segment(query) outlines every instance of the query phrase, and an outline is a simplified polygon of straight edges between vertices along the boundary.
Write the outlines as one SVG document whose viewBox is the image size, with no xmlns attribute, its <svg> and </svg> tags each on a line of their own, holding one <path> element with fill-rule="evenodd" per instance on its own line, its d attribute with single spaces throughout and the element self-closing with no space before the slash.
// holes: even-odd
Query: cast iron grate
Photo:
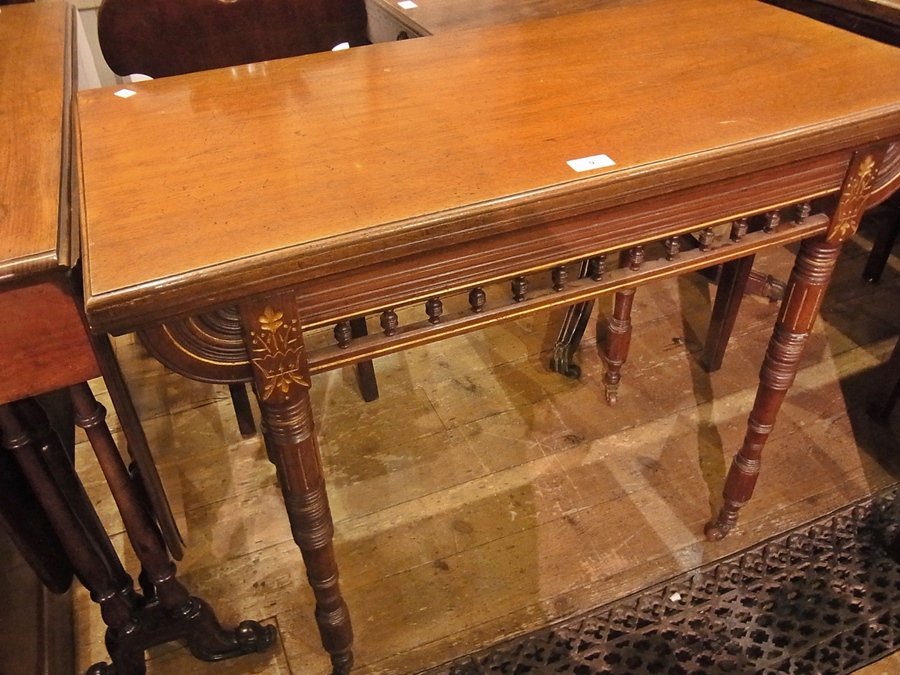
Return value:
<svg viewBox="0 0 900 675">
<path fill-rule="evenodd" d="M 828 675 L 848 673 L 900 649 L 900 566 L 888 555 L 887 546 L 900 527 L 900 507 L 897 487 L 789 533 L 580 616 L 471 655 L 430 672 L 434 675 L 463 675 L 490 674 L 519 675 L 543 673 L 664 675 L 697 674 L 769 674 Z"/>
</svg>

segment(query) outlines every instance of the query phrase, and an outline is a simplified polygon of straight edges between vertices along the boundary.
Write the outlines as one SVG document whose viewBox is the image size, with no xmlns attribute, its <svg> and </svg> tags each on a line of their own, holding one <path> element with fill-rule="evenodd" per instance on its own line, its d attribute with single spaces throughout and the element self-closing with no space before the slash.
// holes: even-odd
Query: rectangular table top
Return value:
<svg viewBox="0 0 900 675">
<path fill-rule="evenodd" d="M 0 283 L 70 265 L 73 257 L 69 228 L 68 178 L 71 160 L 70 103 L 73 79 L 72 7 L 67 3 L 51 0 L 44 2 L 4 6 L 0 12 L 0 168 Z"/>
<path fill-rule="evenodd" d="M 86 308 L 93 329 L 117 332 L 352 269 L 419 254 L 455 241 L 477 242 L 537 221 L 582 215 L 687 188 L 851 149 L 876 140 L 900 137 L 900 51 L 754 0 L 658 0 L 558 17 L 131 84 L 132 96 L 120 98 L 111 87 L 79 94 Z M 575 171 L 567 161 L 606 155 L 586 171 Z M 837 192 L 844 169 L 824 188 Z M 615 242 L 626 246 L 641 234 L 632 232 Z"/>
</svg>

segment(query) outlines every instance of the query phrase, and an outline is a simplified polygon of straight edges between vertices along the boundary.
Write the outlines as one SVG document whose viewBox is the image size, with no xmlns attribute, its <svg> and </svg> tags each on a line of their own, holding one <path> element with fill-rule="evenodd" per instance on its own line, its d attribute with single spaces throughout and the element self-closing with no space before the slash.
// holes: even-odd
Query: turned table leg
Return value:
<svg viewBox="0 0 900 675">
<path fill-rule="evenodd" d="M 106 410 L 96 401 L 87 383 L 81 383 L 70 387 L 77 424 L 85 430 L 121 516 L 133 548 L 141 564 L 152 595 L 134 616 L 132 629 L 126 633 L 107 636 L 107 646 L 114 661 L 144 652 L 149 647 L 177 639 L 184 640 L 193 656 L 206 661 L 215 661 L 264 650 L 275 640 L 275 627 L 264 627 L 253 621 L 242 622 L 237 628 L 227 629 L 221 626 L 212 609 L 202 599 L 191 595 L 176 575 L 176 566 L 170 558 L 161 534 L 142 501 L 105 422 Z M 105 673 L 109 669 L 98 667 L 92 672 Z"/>
<path fill-rule="evenodd" d="M 118 568 L 103 553 L 110 548 L 108 541 L 101 544 L 92 537 L 41 459 L 36 437 L 24 423 L 20 403 L 0 405 L 0 426 L 3 438 L 3 446 L 14 454 L 49 518 L 78 577 L 89 591 L 93 600 L 99 605 L 102 618 L 109 629 L 108 636 L 125 636 L 134 630 L 137 599 L 129 580 L 117 578 Z M 145 671 L 143 652 L 125 655 L 116 663 L 118 675 L 142 675 Z M 65 453 L 63 449 L 52 443 L 48 435 L 45 452 Z M 31 417 L 29 425 L 35 423 L 30 410 L 23 417 Z"/>
<path fill-rule="evenodd" d="M 352 631 L 349 613 L 340 591 L 337 566 L 333 548 L 333 525 L 327 498 L 322 466 L 314 428 L 309 394 L 310 376 L 295 299 L 288 292 L 280 295 L 242 304 L 240 310 L 245 342 L 251 364 L 262 417 L 263 434 L 271 457 L 276 464 L 280 485 L 294 540 L 300 549 L 306 566 L 307 576 L 316 598 L 315 614 L 324 648 L 329 652 L 335 673 L 348 673 L 352 665 Z"/>
<path fill-rule="evenodd" d="M 789 280 L 784 300 L 760 371 L 760 382 L 754 404 L 748 420 L 748 427 L 742 447 L 734 459 L 726 480 L 724 491 L 724 502 L 717 519 L 706 527 L 707 538 L 719 541 L 735 525 L 740 508 L 750 499 L 758 477 L 762 450 L 774 426 L 776 416 L 795 377 L 803 351 L 819 309 L 840 250 L 840 244 L 832 245 L 820 237 L 804 241 Z"/>
<path fill-rule="evenodd" d="M 759 387 L 748 421 L 748 427 L 743 444 L 733 461 L 726 478 L 723 505 L 716 519 L 705 527 L 707 539 L 720 540 L 734 527 L 741 507 L 751 498 L 759 474 L 762 450 L 773 428 L 777 414 L 796 375 L 801 357 L 834 270 L 842 244 L 855 232 L 868 195 L 874 183 L 877 168 L 874 153 L 856 153 L 851 161 L 831 225 L 826 233 L 803 241 L 786 287 L 785 295 L 761 369 Z"/>
<path fill-rule="evenodd" d="M 609 405 L 616 405 L 618 398 L 618 391 L 621 378 L 621 370 L 627 359 L 631 341 L 632 333 L 631 313 L 635 292 L 634 288 L 621 290 L 615 294 L 613 313 L 605 324 L 605 348 L 601 348 L 601 356 L 605 363 L 606 369 L 603 379 L 606 399 Z M 598 326 L 598 337 L 602 334 L 601 327 Z"/>
</svg>

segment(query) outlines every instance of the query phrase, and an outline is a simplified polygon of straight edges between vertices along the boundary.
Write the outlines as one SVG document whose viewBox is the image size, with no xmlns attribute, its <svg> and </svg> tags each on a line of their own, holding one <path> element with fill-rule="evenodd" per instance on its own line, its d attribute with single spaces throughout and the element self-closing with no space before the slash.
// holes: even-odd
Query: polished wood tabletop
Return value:
<svg viewBox="0 0 900 675">
<path fill-rule="evenodd" d="M 71 297 L 66 276 L 78 256 L 77 233 L 71 214 L 72 89 L 75 81 L 73 50 L 73 9 L 66 3 L 53 1 L 4 7 L 0 15 L 0 219 L 0 307 L 5 318 L 0 325 L 0 372 L 0 404 L 96 377 L 98 371 L 80 315 Z"/>
<path fill-rule="evenodd" d="M 80 93 L 78 101 L 86 314 L 93 331 L 140 331 L 154 355 L 176 371 L 207 382 L 253 381 L 291 527 L 316 598 L 316 620 L 336 673 L 348 673 L 353 661 L 351 620 L 339 588 L 331 519 L 309 397 L 310 374 L 610 291 L 744 257 L 765 248 L 803 240 L 764 362 L 745 440 L 728 473 L 722 510 L 706 531 L 711 540 L 725 536 L 754 490 L 763 448 L 791 383 L 841 248 L 866 207 L 888 196 L 900 184 L 900 51 L 754 0 L 648 0 L 560 16 L 187 75 Z M 601 256 L 666 239 L 666 256 L 602 273 Z M 336 344 L 316 353 L 303 342 L 308 328 L 334 323 Z M 377 314 L 384 334 L 353 339 L 348 319 Z M 422 303 L 428 319 L 400 326 L 396 307 Z M 698 230 L 705 234 L 698 250 L 679 254 L 674 239 Z M 446 313 L 442 297 L 467 292 L 470 308 Z M 512 281 L 506 299 L 487 298 L 483 285 Z M 551 276 L 552 287 L 529 291 L 527 275 Z M 568 264 L 584 264 L 593 271 L 570 280 Z M 731 233 L 717 241 L 713 226 L 731 224 Z M 747 233 L 749 218 L 766 223 Z"/>
<path fill-rule="evenodd" d="M 69 266 L 78 253 L 70 237 L 68 191 L 65 183 L 69 174 L 70 148 L 69 101 L 72 95 L 71 11 L 66 3 L 50 1 L 30 6 L 5 6 L 0 14 L 0 93 L 2 97 L 0 135 L 0 224 L 0 282 Z"/>
<path fill-rule="evenodd" d="M 109 87 L 79 94 L 85 219 L 87 314 L 94 329 L 116 332 L 235 300 L 245 295 L 295 285 L 335 272 L 413 254 L 447 242 L 483 238 L 515 227 L 537 207 L 573 216 L 686 187 L 840 150 L 862 140 L 896 134 L 900 106 L 900 56 L 895 50 L 750 0 L 700 3 L 690 0 L 669 0 L 627 8 L 614 8 L 397 44 L 391 43 L 129 85 L 135 95 L 122 99 Z M 584 173 L 573 172 L 567 160 L 606 154 L 616 165 Z M 653 233 L 614 232 L 626 244 Z M 839 188 L 839 171 L 829 188 Z"/>
</svg>

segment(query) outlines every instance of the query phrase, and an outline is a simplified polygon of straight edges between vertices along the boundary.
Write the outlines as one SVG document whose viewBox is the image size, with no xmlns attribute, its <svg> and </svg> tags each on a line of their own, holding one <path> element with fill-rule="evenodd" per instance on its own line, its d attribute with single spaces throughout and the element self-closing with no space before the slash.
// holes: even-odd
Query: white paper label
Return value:
<svg viewBox="0 0 900 675">
<path fill-rule="evenodd" d="M 605 154 L 601 154 L 567 161 L 568 165 L 577 172 L 587 171 L 607 167 L 614 166 L 615 162 Z"/>
<path fill-rule="evenodd" d="M 403 0 L 397 3 L 400 8 L 405 9 L 412 9 L 417 7 L 417 4 L 411 0 Z"/>
<path fill-rule="evenodd" d="M 128 98 L 138 93 L 129 89 L 120 89 L 114 93 L 114 95 L 123 98 Z"/>
</svg>

